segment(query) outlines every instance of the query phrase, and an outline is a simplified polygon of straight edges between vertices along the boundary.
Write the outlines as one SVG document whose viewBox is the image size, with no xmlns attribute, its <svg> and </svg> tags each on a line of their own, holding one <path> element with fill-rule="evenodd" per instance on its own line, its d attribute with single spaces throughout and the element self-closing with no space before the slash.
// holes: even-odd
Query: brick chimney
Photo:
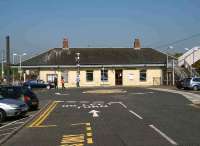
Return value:
<svg viewBox="0 0 200 146">
<path fill-rule="evenodd" d="M 141 46 L 140 41 L 137 37 L 134 42 L 134 44 L 133 48 L 136 50 L 140 50 Z"/>
<path fill-rule="evenodd" d="M 69 49 L 69 42 L 67 38 L 64 38 L 63 41 L 63 49 Z"/>
</svg>

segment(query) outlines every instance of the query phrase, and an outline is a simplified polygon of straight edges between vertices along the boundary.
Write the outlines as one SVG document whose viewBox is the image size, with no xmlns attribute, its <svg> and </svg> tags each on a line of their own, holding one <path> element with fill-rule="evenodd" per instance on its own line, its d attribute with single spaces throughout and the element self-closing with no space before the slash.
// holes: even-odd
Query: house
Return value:
<svg viewBox="0 0 200 146">
<path fill-rule="evenodd" d="M 78 75 L 80 78 L 80 86 L 114 86 L 118 85 L 129 86 L 139 86 L 158 85 L 162 84 L 163 80 L 163 76 L 165 71 L 166 65 L 166 55 L 158 51 L 151 48 L 141 48 L 139 39 L 135 39 L 134 43 L 133 48 L 69 48 L 68 41 L 67 39 L 63 39 L 63 48 L 54 48 L 47 51 L 37 56 L 31 58 L 22 62 L 22 68 L 24 71 L 26 78 L 36 77 L 47 82 L 53 82 L 54 78 L 57 77 L 59 82 L 59 86 L 61 85 L 60 82 L 62 76 L 64 78 L 66 87 L 76 87 L 76 81 Z"/>
</svg>

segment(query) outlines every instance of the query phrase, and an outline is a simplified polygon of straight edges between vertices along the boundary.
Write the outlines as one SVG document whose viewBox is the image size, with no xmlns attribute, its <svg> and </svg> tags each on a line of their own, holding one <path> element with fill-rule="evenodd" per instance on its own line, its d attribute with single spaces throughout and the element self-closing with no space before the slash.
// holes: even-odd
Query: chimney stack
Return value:
<svg viewBox="0 0 200 146">
<path fill-rule="evenodd" d="M 140 50 L 141 46 L 140 41 L 137 37 L 137 39 L 135 39 L 134 44 L 134 46 L 133 46 L 135 50 Z"/>
<path fill-rule="evenodd" d="M 63 41 L 63 49 L 68 49 L 69 47 L 69 42 L 67 38 L 64 38 Z"/>
</svg>

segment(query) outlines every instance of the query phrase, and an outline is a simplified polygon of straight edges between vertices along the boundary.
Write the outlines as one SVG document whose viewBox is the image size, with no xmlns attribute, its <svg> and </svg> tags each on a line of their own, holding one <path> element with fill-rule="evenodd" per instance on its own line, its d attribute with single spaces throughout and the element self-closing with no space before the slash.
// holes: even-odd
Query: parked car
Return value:
<svg viewBox="0 0 200 146">
<path fill-rule="evenodd" d="M 180 89 L 184 88 L 183 85 L 184 87 L 184 83 L 185 79 L 180 79 L 182 80 L 177 80 L 175 83 L 177 88 Z"/>
<path fill-rule="evenodd" d="M 183 87 L 184 89 L 188 89 L 199 90 L 200 88 L 200 77 L 193 77 L 191 78 L 187 78 L 184 80 Z"/>
<path fill-rule="evenodd" d="M 6 98 L 9 98 L 21 100 L 23 101 L 28 105 L 29 109 L 37 109 L 39 105 L 39 100 L 34 92 L 29 89 L 29 88 L 21 86 L 4 86 L 0 88 L 0 95 L 1 95 Z"/>
<path fill-rule="evenodd" d="M 42 80 L 29 80 L 25 82 L 24 82 L 23 86 L 27 86 L 29 89 L 36 88 L 48 88 L 46 89 L 54 88 L 54 85 L 50 83 L 46 83 Z"/>
<path fill-rule="evenodd" d="M 23 102 L 18 100 L 12 99 L 8 99 L 4 97 L 1 94 L 0 97 L 0 122 L 4 121 L 6 117 L 20 116 L 24 116 L 27 112 L 28 110 L 28 106 Z"/>
</svg>

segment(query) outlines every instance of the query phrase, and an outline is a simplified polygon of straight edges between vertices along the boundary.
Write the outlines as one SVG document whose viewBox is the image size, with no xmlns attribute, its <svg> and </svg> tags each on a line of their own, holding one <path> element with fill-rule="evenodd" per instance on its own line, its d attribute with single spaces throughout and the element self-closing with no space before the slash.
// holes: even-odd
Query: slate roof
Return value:
<svg viewBox="0 0 200 146">
<path fill-rule="evenodd" d="M 165 64 L 166 60 L 166 55 L 162 53 L 151 48 L 142 48 L 139 50 L 135 50 L 132 48 L 69 48 L 69 51 L 65 49 L 59 48 L 55 48 L 48 51 L 37 56 L 31 58 L 23 62 L 22 63 L 23 66 L 41 66 L 62 65 L 76 65 L 75 57 L 78 52 L 80 53 L 80 64 L 83 65 L 123 65 L 142 64 Z"/>
</svg>

